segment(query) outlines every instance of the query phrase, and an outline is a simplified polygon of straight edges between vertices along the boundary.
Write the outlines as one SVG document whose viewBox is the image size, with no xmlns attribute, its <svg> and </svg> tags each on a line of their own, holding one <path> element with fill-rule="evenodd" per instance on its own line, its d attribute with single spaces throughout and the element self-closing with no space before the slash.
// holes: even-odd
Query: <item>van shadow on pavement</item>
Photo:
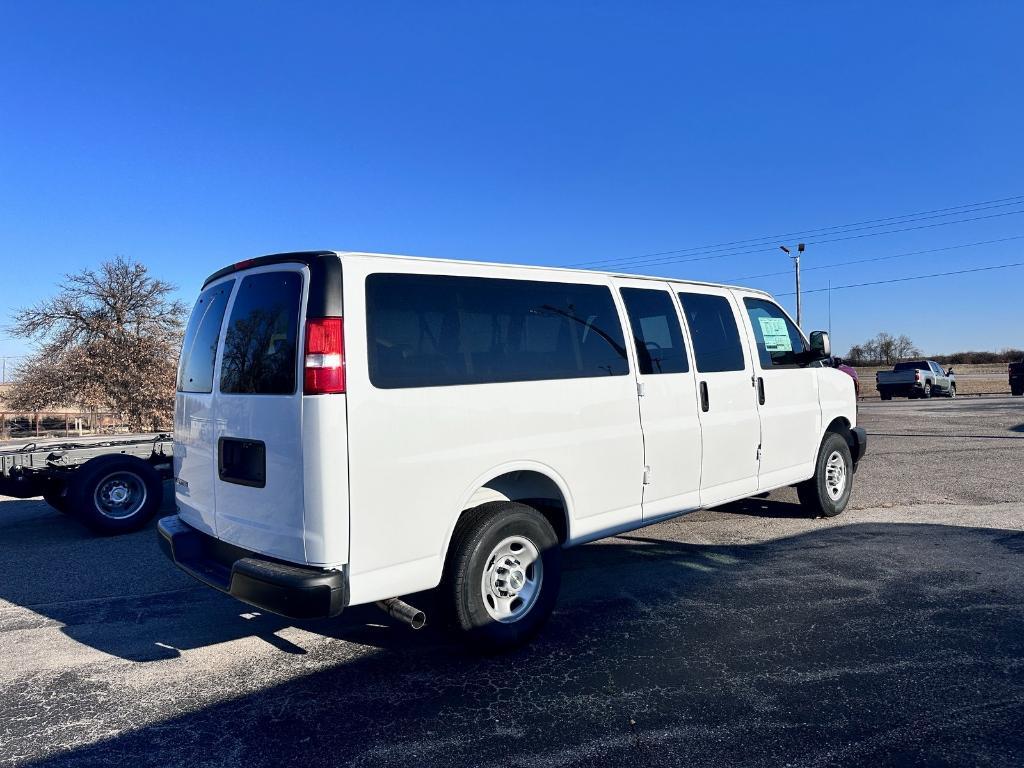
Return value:
<svg viewBox="0 0 1024 768">
<path fill-rule="evenodd" d="M 1024 591 L 1024 532 L 950 526 L 870 523 L 827 528 L 752 546 L 706 546 L 661 540 L 650 529 L 569 551 L 560 605 L 542 636 L 527 649 L 499 657 L 468 656 L 431 633 L 367 626 L 362 615 L 317 630 L 376 647 L 356 656 L 255 690 L 235 672 L 204 669 L 197 684 L 224 691 L 220 702 L 193 710 L 187 697 L 130 721 L 150 723 L 105 740 L 43 759 L 39 765 L 510 765 L 900 765 L 1016 764 L 1024 746 Z M 103 618 L 123 639 L 91 638 L 104 649 L 132 659 L 155 642 L 182 649 L 227 640 L 252 631 L 232 602 L 201 589 L 135 598 Z M 41 703 L 20 706 L 34 715 L 6 725 L 15 740 L 74 726 L 77 714 L 41 702 L 69 698 L 93 714 L 81 737 L 87 741 L 100 719 L 143 706 L 138 694 L 83 675 L 35 681 L 12 693 Z M 75 611 L 42 605 L 31 609 L 64 622 Z M 156 591 L 175 581 L 162 575 L 127 592 Z M 96 565 L 93 557 L 65 564 L 69 571 Z M 290 655 L 272 664 L 286 678 Z M 2 597 L 22 604 L 7 586 Z"/>
</svg>

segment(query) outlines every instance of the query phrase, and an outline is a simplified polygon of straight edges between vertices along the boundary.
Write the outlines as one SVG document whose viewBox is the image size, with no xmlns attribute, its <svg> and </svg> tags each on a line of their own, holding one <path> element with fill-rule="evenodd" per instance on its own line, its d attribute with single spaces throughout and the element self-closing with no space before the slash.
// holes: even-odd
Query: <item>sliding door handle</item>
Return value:
<svg viewBox="0 0 1024 768">
<path fill-rule="evenodd" d="M 757 377 L 757 387 L 759 404 L 764 406 L 765 402 L 765 392 L 764 381 L 762 377 Z"/>
<path fill-rule="evenodd" d="M 700 388 L 701 408 L 703 412 L 708 412 L 710 407 L 707 383 L 706 381 L 700 381 Z"/>
</svg>

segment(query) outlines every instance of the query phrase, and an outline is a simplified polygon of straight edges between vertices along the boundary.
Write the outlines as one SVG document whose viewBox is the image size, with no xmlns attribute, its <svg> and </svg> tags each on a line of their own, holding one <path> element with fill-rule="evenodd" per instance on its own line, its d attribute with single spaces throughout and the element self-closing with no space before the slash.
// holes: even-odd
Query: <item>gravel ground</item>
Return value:
<svg viewBox="0 0 1024 768">
<path fill-rule="evenodd" d="M 861 404 L 861 420 L 870 432 L 869 452 L 860 469 L 850 510 L 835 520 L 807 520 L 791 491 L 703 512 L 571 550 L 558 609 L 540 639 L 524 651 L 496 658 L 468 657 L 430 628 L 419 633 L 394 625 L 370 608 L 353 609 L 335 623 L 295 624 L 253 611 L 190 580 L 162 558 L 152 529 L 117 538 L 96 538 L 40 501 L 0 500 L 0 764 L 205 766 L 438 765 L 566 766 L 755 765 L 1020 765 L 1024 743 L 1024 401 L 1005 397 Z"/>
</svg>

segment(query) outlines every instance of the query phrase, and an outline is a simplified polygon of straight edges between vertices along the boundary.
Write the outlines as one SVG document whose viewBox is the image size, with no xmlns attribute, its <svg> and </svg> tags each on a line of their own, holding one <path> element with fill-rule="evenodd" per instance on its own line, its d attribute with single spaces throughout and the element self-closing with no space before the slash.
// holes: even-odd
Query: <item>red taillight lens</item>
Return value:
<svg viewBox="0 0 1024 768">
<path fill-rule="evenodd" d="M 915 371 L 915 380 L 918 381 L 921 379 L 920 372 Z"/>
<path fill-rule="evenodd" d="M 304 370 L 304 394 L 332 394 L 345 392 L 345 364 L 343 322 L 342 318 L 307 318 L 306 328 Z"/>
</svg>

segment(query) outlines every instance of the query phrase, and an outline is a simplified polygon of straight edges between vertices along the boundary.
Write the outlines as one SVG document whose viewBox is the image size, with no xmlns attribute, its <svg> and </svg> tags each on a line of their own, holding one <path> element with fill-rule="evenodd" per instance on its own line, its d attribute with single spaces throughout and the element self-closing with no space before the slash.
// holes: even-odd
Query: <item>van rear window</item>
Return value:
<svg viewBox="0 0 1024 768">
<path fill-rule="evenodd" d="M 378 388 L 402 388 L 611 376 L 629 373 L 622 328 L 609 288 L 603 286 L 486 278 L 406 274 L 373 274 L 366 279 L 366 294 L 370 381 Z"/>
<path fill-rule="evenodd" d="M 190 317 L 183 341 L 178 370 L 177 391 L 189 393 L 211 393 L 215 360 L 224 314 L 231 291 L 234 285 L 233 279 L 207 289 L 200 295 Z"/>
<path fill-rule="evenodd" d="M 226 332 L 221 366 L 220 389 L 222 393 L 251 394 L 291 394 L 296 391 L 297 347 L 301 281 L 299 272 L 281 271 L 250 275 L 241 280 L 231 312 Z"/>
</svg>

